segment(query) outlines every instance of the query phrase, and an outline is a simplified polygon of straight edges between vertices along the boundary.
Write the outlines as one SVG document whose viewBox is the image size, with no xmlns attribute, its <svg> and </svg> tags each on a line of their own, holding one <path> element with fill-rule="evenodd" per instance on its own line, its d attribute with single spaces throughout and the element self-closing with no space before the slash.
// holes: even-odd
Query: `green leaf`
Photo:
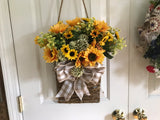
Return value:
<svg viewBox="0 0 160 120">
<path fill-rule="evenodd" d="M 108 59 L 112 59 L 114 57 L 112 56 L 107 52 L 104 52 L 104 54 Z"/>
</svg>

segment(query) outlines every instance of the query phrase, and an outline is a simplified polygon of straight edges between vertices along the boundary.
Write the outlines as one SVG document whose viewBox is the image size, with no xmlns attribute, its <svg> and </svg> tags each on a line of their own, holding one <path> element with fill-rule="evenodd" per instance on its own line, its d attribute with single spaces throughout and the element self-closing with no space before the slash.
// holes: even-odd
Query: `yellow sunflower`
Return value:
<svg viewBox="0 0 160 120">
<path fill-rule="evenodd" d="M 69 45 L 63 45 L 61 49 L 62 52 L 65 57 L 67 57 L 70 50 Z"/>
<path fill-rule="evenodd" d="M 53 27 L 52 25 L 49 31 L 55 33 L 61 33 L 65 31 L 68 27 L 68 25 L 63 24 L 65 23 L 59 22 L 55 25 Z"/>
<path fill-rule="evenodd" d="M 95 28 L 99 31 L 101 32 L 105 32 L 111 28 L 107 25 L 108 24 L 103 21 L 101 21 L 95 20 L 94 23 Z"/>
<path fill-rule="evenodd" d="M 88 22 L 91 20 L 88 18 L 82 18 L 83 21 Z"/>
<path fill-rule="evenodd" d="M 116 30 L 115 35 L 115 36 L 118 40 L 120 38 L 119 35 L 119 34 Z"/>
<path fill-rule="evenodd" d="M 77 60 L 76 58 L 75 66 L 77 67 L 81 67 L 82 63 L 84 59 L 83 57 L 84 51 L 81 51 L 78 55 Z"/>
<path fill-rule="evenodd" d="M 98 43 L 102 46 L 104 46 L 106 41 L 108 40 L 109 36 L 107 35 Z"/>
<path fill-rule="evenodd" d="M 101 65 L 103 61 L 105 56 L 104 55 L 103 53 L 106 51 L 102 50 L 98 50 L 97 48 L 91 47 L 92 48 L 87 48 L 87 50 L 85 52 L 83 58 L 84 56 L 85 62 L 83 62 L 87 64 L 87 62 L 89 66 L 95 66 L 96 63 L 101 63 Z M 85 64 L 84 66 L 86 66 Z"/>
<path fill-rule="evenodd" d="M 68 54 L 67 57 L 69 60 L 75 60 L 77 57 L 78 53 L 75 49 L 71 49 Z"/>
<path fill-rule="evenodd" d="M 82 20 L 78 17 L 74 18 L 76 19 L 71 20 L 67 20 L 66 23 L 71 26 L 73 26 L 80 22 Z"/>
<path fill-rule="evenodd" d="M 67 39 L 69 39 L 73 37 L 73 35 L 71 31 L 66 32 L 64 33 L 64 37 Z"/>
<path fill-rule="evenodd" d="M 112 42 L 113 40 L 113 36 L 110 32 L 108 35 L 109 36 L 108 41 L 108 42 Z"/>
<path fill-rule="evenodd" d="M 39 45 L 38 41 L 39 37 L 40 36 L 36 36 L 34 41 L 36 42 L 34 43 Z"/>
<path fill-rule="evenodd" d="M 99 33 L 97 30 L 92 30 L 90 34 L 92 37 L 93 38 L 94 38 L 98 37 Z"/>
<path fill-rule="evenodd" d="M 101 40 L 104 42 L 106 42 L 108 40 L 109 36 L 108 35 L 106 36 Z"/>
<path fill-rule="evenodd" d="M 99 43 L 101 46 L 104 46 L 106 41 L 111 42 L 113 41 L 113 36 L 109 31 L 107 34 Z"/>
<path fill-rule="evenodd" d="M 46 63 L 51 63 L 58 60 L 58 52 L 54 47 L 52 51 L 47 47 L 44 49 L 44 56 L 43 57 L 46 61 Z"/>
<path fill-rule="evenodd" d="M 100 46 L 104 46 L 105 44 L 105 42 L 101 41 L 99 42 Z"/>
</svg>

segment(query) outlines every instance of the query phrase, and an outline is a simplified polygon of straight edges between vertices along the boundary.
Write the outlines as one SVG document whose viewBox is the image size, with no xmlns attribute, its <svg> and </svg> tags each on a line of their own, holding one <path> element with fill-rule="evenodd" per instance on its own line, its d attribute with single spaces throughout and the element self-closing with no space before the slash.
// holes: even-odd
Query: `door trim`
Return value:
<svg viewBox="0 0 160 120">
<path fill-rule="evenodd" d="M 19 113 L 18 106 L 17 98 L 20 94 L 20 90 L 19 88 L 17 71 L 16 67 L 16 63 L 14 46 L 14 42 L 12 34 L 11 22 L 9 8 L 9 0 L 0 0 L 0 56 L 2 67 L 3 76 L 4 80 L 4 84 L 6 95 L 8 110 L 10 120 L 23 120 L 22 113 Z"/>
</svg>

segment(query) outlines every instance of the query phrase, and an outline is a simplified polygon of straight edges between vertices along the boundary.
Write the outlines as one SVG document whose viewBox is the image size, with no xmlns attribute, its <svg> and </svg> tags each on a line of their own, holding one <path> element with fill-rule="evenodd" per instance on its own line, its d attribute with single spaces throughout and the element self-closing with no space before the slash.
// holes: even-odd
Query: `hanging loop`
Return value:
<svg viewBox="0 0 160 120">
<path fill-rule="evenodd" d="M 59 12 L 58 16 L 58 20 L 59 22 L 60 18 L 62 7 L 64 1 L 62 0 L 61 1 Z M 89 17 L 88 14 L 86 6 L 84 0 L 82 0 L 82 1 L 85 11 L 87 18 Z"/>
</svg>

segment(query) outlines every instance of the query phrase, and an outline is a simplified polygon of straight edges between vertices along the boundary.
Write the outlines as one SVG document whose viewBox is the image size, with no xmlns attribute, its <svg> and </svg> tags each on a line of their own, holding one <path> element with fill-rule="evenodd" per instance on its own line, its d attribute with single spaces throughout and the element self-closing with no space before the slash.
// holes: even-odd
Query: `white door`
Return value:
<svg viewBox="0 0 160 120">
<path fill-rule="evenodd" d="M 159 91 L 160 81 L 153 79 L 151 75 L 149 75 L 145 69 L 147 62 L 136 49 L 136 45 L 138 41 L 137 27 L 143 23 L 145 14 L 149 4 L 147 0 L 85 0 L 88 12 L 90 17 L 107 21 L 110 25 L 121 29 L 121 35 L 126 37 L 128 47 L 121 51 L 115 58 L 110 61 L 105 62 L 106 72 L 103 78 L 102 85 L 104 96 L 102 95 L 100 103 L 90 104 L 59 104 L 54 101 L 54 97 L 56 93 L 55 79 L 52 66 L 46 65 L 42 58 L 42 51 L 34 43 L 34 37 L 40 32 L 46 32 L 50 26 L 56 23 L 60 4 L 60 0 L 8 0 L 8 5 L 6 0 L 1 0 L 0 2 L 9 7 L 11 24 L 13 35 L 12 41 L 14 42 L 16 62 L 21 95 L 24 97 L 24 109 L 23 116 L 24 120 L 65 120 L 63 119 L 70 120 L 111 120 L 111 113 L 116 109 L 122 109 L 126 114 L 126 119 L 129 115 L 129 120 L 133 120 L 132 114 L 133 110 L 138 107 L 142 108 L 146 111 L 147 115 L 150 120 L 158 120 L 160 117 L 159 110 L 160 109 L 159 98 L 160 93 Z M 62 9 L 61 20 L 71 19 L 77 16 L 85 16 L 81 0 L 64 0 L 64 5 Z M 6 21 L 0 22 L 4 29 L 7 26 Z M 10 50 L 5 49 L 4 53 L 10 55 Z M 14 60 L 14 56 L 9 56 L 9 62 L 13 58 Z M 3 38 L 2 43 L 7 43 Z M 5 35 L 7 31 L 2 31 Z M 3 4 L 1 4 L 2 8 L 3 10 Z M 17 118 L 12 120 L 18 120 Z"/>
<path fill-rule="evenodd" d="M 34 38 L 38 33 L 43 32 L 47 32 L 49 27 L 57 22 L 57 15 L 59 8 L 60 4 L 60 0 L 8 0 L 11 22 L 12 29 L 15 48 L 15 54 L 17 65 L 17 69 L 21 95 L 23 96 L 24 105 L 24 109 L 23 116 L 24 120 L 75 120 L 108 120 L 112 119 L 110 114 L 116 109 L 121 109 L 126 113 L 128 109 L 128 58 L 127 47 L 109 63 L 109 61 L 104 63 L 107 71 L 103 78 L 102 87 L 106 96 L 102 95 L 100 103 L 90 104 L 59 104 L 54 101 L 54 97 L 56 93 L 55 77 L 54 75 L 52 66 L 46 65 L 42 58 L 41 52 L 38 47 L 34 43 Z M 121 34 L 127 36 L 129 33 L 129 12 L 126 14 L 122 14 L 126 11 L 129 11 L 129 6 L 130 2 L 128 0 L 124 0 L 121 2 L 117 0 L 113 0 L 109 2 L 109 0 L 85 0 L 90 17 L 94 17 L 97 19 L 106 20 L 111 23 L 115 27 L 120 27 L 123 33 Z M 71 19 L 77 16 L 81 17 L 82 15 L 84 18 L 84 9 L 81 0 L 64 0 L 64 5 L 62 9 L 61 20 Z M 126 25 L 124 28 L 122 20 Z M 122 3 L 124 5 L 118 5 Z M 126 57 L 124 61 L 124 56 Z"/>
<path fill-rule="evenodd" d="M 131 33 L 130 42 L 131 40 L 130 47 L 130 68 L 129 87 L 129 110 L 131 114 L 135 108 L 141 108 L 145 110 L 147 117 L 148 115 L 148 120 L 159 120 L 160 118 L 160 79 L 156 79 L 155 74 L 151 74 L 146 70 L 146 66 L 149 65 L 149 62 L 143 58 L 143 54 L 142 54 L 136 49 L 135 49 L 137 44 L 138 44 L 139 37 L 136 29 L 138 26 L 143 25 L 145 17 L 147 11 L 149 6 L 149 2 L 145 0 L 132 0 L 131 9 Z M 132 113 L 130 116 L 130 119 L 133 119 Z"/>
</svg>

